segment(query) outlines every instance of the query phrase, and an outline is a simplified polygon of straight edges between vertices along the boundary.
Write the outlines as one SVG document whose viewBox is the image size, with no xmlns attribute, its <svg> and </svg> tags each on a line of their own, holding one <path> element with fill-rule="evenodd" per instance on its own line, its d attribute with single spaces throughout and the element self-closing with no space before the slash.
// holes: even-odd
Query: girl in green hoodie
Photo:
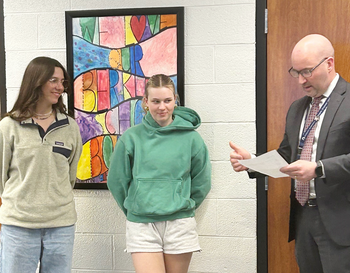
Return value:
<svg viewBox="0 0 350 273">
<path fill-rule="evenodd" d="M 112 156 L 107 182 L 108 187 L 115 199 L 127 218 L 126 243 L 128 252 L 132 253 L 133 262 L 137 273 L 187 273 L 193 251 L 200 251 L 194 216 L 195 211 L 204 200 L 211 187 L 211 167 L 207 148 L 203 140 L 196 130 L 201 124 L 200 118 L 196 112 L 188 108 L 176 106 L 177 97 L 174 84 L 170 78 L 161 73 L 150 78 L 146 85 L 143 101 L 143 107 L 146 113 L 141 124 L 129 128 L 118 140 Z"/>
</svg>

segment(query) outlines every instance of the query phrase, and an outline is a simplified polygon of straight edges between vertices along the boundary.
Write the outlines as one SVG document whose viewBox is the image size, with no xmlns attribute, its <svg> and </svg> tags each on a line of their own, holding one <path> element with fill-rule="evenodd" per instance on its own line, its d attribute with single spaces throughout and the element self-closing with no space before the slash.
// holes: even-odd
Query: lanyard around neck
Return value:
<svg viewBox="0 0 350 273">
<path fill-rule="evenodd" d="M 310 132 L 315 124 L 319 121 L 321 115 L 325 110 L 327 107 L 329 102 L 330 96 L 328 96 L 326 100 L 323 104 L 321 108 L 319 110 L 314 119 L 306 129 L 304 128 L 299 144 L 298 149 L 298 159 L 300 159 L 300 156 L 305 143 L 305 141 Z M 305 122 L 306 122 L 308 115 L 308 113 L 305 118 Z"/>
</svg>

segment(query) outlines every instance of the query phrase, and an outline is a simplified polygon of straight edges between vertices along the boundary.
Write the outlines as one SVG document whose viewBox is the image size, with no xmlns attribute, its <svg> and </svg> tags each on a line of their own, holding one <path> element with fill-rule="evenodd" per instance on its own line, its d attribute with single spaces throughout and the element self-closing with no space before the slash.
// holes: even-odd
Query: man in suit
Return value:
<svg viewBox="0 0 350 273">
<path fill-rule="evenodd" d="M 306 95 L 292 103 L 287 113 L 284 137 L 278 149 L 282 157 L 290 164 L 280 170 L 292 177 L 289 241 L 295 239 L 295 253 L 300 273 L 339 273 L 350 272 L 350 84 L 343 79 L 335 70 L 334 51 L 332 44 L 326 37 L 316 34 L 311 34 L 301 39 L 295 46 L 291 55 L 292 68 L 288 71 L 299 83 Z M 234 170 L 238 172 L 247 170 L 250 177 L 257 177 L 259 174 L 241 165 L 238 160 L 251 158 L 253 156 L 246 150 L 230 142 L 230 146 L 233 150 L 230 155 L 230 160 Z M 312 112 L 318 113 L 316 117 L 312 117 Z M 308 126 L 309 120 L 314 123 Z M 321 110 L 315 109 L 317 105 Z"/>
</svg>

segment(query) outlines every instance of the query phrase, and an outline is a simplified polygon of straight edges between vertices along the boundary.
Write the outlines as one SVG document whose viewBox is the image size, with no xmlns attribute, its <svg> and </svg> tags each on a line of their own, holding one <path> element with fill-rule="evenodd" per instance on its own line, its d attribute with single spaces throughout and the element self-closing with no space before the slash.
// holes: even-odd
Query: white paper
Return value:
<svg viewBox="0 0 350 273">
<path fill-rule="evenodd" d="M 278 170 L 283 167 L 288 165 L 288 164 L 275 149 L 271 151 L 254 158 L 250 159 L 242 160 L 238 160 L 239 163 L 248 168 L 261 173 L 265 174 L 274 178 L 284 177 L 288 177 L 288 175 L 283 173 Z"/>
</svg>

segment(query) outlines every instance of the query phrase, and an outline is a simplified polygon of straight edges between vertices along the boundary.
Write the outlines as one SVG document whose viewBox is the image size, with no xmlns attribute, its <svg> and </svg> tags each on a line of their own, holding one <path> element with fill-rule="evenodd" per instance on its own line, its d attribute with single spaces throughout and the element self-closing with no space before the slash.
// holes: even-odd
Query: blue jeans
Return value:
<svg viewBox="0 0 350 273">
<path fill-rule="evenodd" d="M 40 260 L 40 273 L 70 273 L 71 271 L 73 249 L 75 230 L 75 226 L 53 228 L 35 229 L 31 229 L 7 225 L 1 225 L 1 249 L 0 272 L 3 273 L 35 273 Z"/>
</svg>

